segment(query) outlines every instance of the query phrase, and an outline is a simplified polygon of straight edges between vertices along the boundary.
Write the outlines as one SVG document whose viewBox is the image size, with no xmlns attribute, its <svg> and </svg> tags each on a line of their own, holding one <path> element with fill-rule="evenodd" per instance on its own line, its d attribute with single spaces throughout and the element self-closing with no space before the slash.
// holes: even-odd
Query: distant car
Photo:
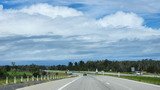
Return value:
<svg viewBox="0 0 160 90">
<path fill-rule="evenodd" d="M 86 72 L 85 74 L 84 72 L 83 76 L 87 76 Z"/>
</svg>

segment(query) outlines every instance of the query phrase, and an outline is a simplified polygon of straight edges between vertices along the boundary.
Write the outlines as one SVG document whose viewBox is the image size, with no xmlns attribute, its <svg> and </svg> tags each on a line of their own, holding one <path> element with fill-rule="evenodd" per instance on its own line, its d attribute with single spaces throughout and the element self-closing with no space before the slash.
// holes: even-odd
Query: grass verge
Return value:
<svg viewBox="0 0 160 90">
<path fill-rule="evenodd" d="M 117 77 L 119 78 L 123 78 L 131 80 L 133 80 L 141 82 L 149 83 L 153 84 L 160 85 L 160 78 L 158 77 L 153 77 L 139 76 L 121 76 L 119 77 L 116 75 L 106 74 L 104 75 Z"/>
</svg>

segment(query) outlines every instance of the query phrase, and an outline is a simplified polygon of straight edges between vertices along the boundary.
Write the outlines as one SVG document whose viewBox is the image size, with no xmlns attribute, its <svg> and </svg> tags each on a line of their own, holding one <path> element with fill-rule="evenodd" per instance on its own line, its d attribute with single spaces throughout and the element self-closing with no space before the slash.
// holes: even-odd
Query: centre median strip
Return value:
<svg viewBox="0 0 160 90">
<path fill-rule="evenodd" d="M 144 76 L 140 75 L 142 76 L 130 75 L 120 75 L 120 76 L 113 74 L 115 75 L 111 74 L 104 74 L 104 76 L 111 76 L 120 78 L 127 79 L 140 82 L 151 84 L 160 85 L 160 78 L 158 77 L 154 77 Z M 98 74 L 101 75 L 103 74 Z"/>
</svg>

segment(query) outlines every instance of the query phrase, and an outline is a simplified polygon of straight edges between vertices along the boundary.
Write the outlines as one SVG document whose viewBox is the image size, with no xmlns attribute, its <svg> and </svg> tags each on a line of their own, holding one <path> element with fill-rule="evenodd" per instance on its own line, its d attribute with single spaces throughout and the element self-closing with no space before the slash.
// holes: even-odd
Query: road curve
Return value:
<svg viewBox="0 0 160 90">
<path fill-rule="evenodd" d="M 17 89 L 18 90 L 160 90 L 160 86 L 156 85 L 143 83 L 135 81 L 124 79 L 114 77 L 106 76 L 99 76 L 90 75 L 86 76 L 82 76 L 74 78 L 65 79 L 61 80 L 53 81 L 41 84 L 36 85 L 23 88 Z"/>
</svg>

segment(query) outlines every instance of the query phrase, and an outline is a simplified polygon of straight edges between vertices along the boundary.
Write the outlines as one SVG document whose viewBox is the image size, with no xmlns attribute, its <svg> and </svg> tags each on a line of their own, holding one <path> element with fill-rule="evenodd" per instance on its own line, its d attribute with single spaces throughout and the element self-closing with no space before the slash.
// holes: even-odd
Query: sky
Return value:
<svg viewBox="0 0 160 90">
<path fill-rule="evenodd" d="M 29 60 L 27 61 L 56 60 L 90 60 L 103 59 L 130 60 L 137 59 L 135 60 L 144 59 L 160 59 L 160 0 L 0 0 L 0 60 L 24 61 Z"/>
</svg>

